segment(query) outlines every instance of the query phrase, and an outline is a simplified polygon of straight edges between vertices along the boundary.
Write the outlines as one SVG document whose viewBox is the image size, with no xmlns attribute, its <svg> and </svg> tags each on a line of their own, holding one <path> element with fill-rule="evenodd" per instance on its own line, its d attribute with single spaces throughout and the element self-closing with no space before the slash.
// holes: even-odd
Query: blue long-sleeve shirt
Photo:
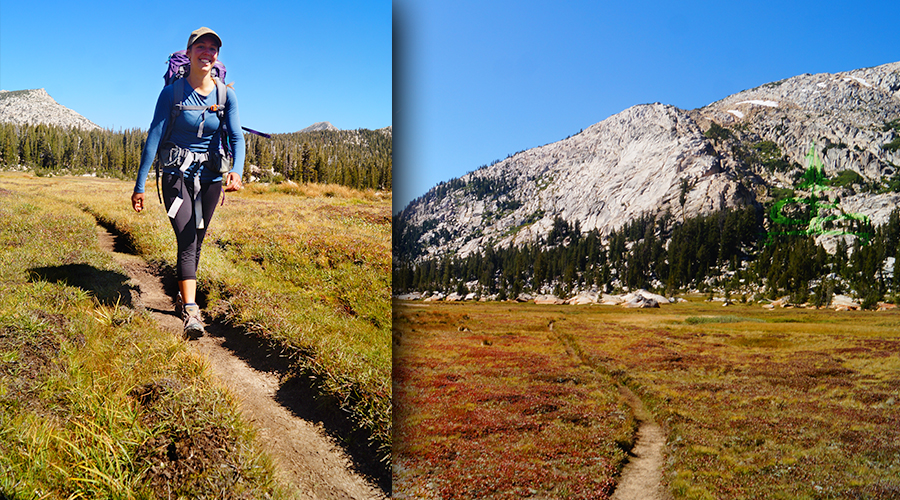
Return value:
<svg viewBox="0 0 900 500">
<path fill-rule="evenodd" d="M 203 111 L 183 110 L 174 122 L 172 132 L 169 140 L 182 147 L 198 153 L 217 150 L 219 145 L 218 131 L 220 120 L 215 112 L 206 111 L 202 137 L 198 138 L 197 133 Z M 174 97 L 173 84 L 164 87 L 158 98 L 153 118 L 142 154 L 134 192 L 143 193 L 145 189 L 145 183 L 171 115 Z M 236 95 L 232 88 L 226 88 L 227 102 L 225 118 L 234 154 L 232 171 L 242 176 L 245 156 L 245 143 L 241 129 Z M 185 81 L 182 104 L 192 106 L 208 106 L 217 104 L 217 93 L 215 89 L 206 96 L 201 95 Z M 195 174 L 200 175 L 201 184 L 222 180 L 222 176 L 216 167 L 209 168 L 203 167 Z M 177 173 L 178 168 L 164 168 L 164 172 Z"/>
</svg>

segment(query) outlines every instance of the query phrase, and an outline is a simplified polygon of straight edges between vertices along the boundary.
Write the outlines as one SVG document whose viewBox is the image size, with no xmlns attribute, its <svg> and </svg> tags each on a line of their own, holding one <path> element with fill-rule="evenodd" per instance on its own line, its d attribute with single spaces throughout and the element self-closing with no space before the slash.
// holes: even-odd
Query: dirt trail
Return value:
<svg viewBox="0 0 900 500">
<path fill-rule="evenodd" d="M 619 484 L 611 498 L 613 500 L 665 500 L 669 498 L 662 486 L 661 480 L 663 461 L 663 450 L 666 440 L 665 434 L 661 428 L 654 420 L 639 398 L 626 386 L 620 384 L 619 389 L 621 394 L 626 398 L 639 425 L 636 443 L 630 454 L 630 459 L 623 469 Z"/>
<path fill-rule="evenodd" d="M 654 420 L 652 415 L 637 395 L 622 382 L 616 384 L 620 393 L 627 403 L 638 424 L 638 428 L 635 445 L 629 453 L 629 458 L 623 469 L 616 488 L 610 500 L 670 500 L 671 497 L 663 486 L 662 475 L 666 434 Z M 571 338 L 561 334 L 559 337 L 568 354 L 595 369 L 601 368 L 587 362 Z M 554 327 L 554 320 L 547 326 L 552 333 Z"/>
<path fill-rule="evenodd" d="M 208 359 L 213 373 L 238 399 L 242 414 L 257 430 L 259 438 L 276 465 L 283 482 L 295 488 L 296 499 L 385 499 L 385 493 L 353 470 L 352 463 L 346 452 L 327 435 L 321 425 L 299 417 L 295 413 L 303 401 L 284 401 L 294 395 L 284 393 L 276 373 L 265 365 L 277 362 L 278 354 L 258 352 L 260 348 L 242 334 L 222 325 L 210 324 L 204 337 L 190 342 L 191 349 Z M 166 293 L 162 277 L 155 273 L 141 257 L 128 253 L 116 236 L 98 225 L 98 236 L 102 248 L 113 253 L 117 262 L 125 268 L 139 290 L 139 294 L 131 298 L 133 303 L 148 310 L 164 329 L 172 331 L 173 335 L 181 335 L 182 321 L 175 315 L 172 296 Z"/>
</svg>

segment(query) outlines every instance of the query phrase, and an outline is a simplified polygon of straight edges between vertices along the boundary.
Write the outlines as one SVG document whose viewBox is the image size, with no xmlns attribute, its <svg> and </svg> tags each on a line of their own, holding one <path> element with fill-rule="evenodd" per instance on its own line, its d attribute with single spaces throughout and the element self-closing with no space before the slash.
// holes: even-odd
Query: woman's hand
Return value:
<svg viewBox="0 0 900 500">
<path fill-rule="evenodd" d="M 141 212 L 144 207 L 144 197 L 145 197 L 144 193 L 133 193 L 131 197 L 131 202 L 132 200 L 133 207 L 136 212 Z"/>
<path fill-rule="evenodd" d="M 233 191 L 237 191 L 242 189 L 242 183 L 241 176 L 234 172 L 229 172 L 226 177 L 226 185 L 224 190 L 227 192 Z"/>
</svg>

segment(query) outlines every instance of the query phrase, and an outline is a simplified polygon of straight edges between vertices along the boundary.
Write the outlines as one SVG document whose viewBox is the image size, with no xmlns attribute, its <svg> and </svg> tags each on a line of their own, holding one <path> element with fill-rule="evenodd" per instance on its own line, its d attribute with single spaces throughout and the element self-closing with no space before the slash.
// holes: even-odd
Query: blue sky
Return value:
<svg viewBox="0 0 900 500">
<path fill-rule="evenodd" d="M 395 59 L 396 117 L 400 145 L 395 154 L 395 212 L 440 182 L 450 180 L 515 152 L 558 141 L 633 105 L 660 102 L 690 110 L 746 89 L 805 73 L 832 73 L 900 61 L 897 33 L 900 5 L 897 1 L 820 2 L 801 1 L 596 1 L 394 0 Z"/>
<path fill-rule="evenodd" d="M 219 58 L 227 67 L 226 81 L 234 83 L 243 125 L 262 131 L 280 133 L 294 132 L 319 121 L 328 121 L 340 129 L 376 129 L 392 125 L 392 8 L 387 0 L 329 1 L 287 0 L 283 1 L 219 0 L 208 2 L 164 2 L 41 0 L 0 0 L 0 89 L 9 90 L 44 88 L 57 102 L 76 111 L 102 127 L 114 130 L 149 127 L 169 53 L 185 48 L 190 32 L 202 26 L 211 27 L 224 41 Z"/>
</svg>

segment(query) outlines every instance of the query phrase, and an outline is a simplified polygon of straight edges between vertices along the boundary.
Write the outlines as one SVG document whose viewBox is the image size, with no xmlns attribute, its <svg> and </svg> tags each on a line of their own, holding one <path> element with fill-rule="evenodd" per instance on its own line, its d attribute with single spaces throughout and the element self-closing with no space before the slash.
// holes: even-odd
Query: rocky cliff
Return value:
<svg viewBox="0 0 900 500">
<path fill-rule="evenodd" d="M 899 190 L 886 189 L 892 180 L 900 183 L 900 62 L 835 74 L 802 75 L 747 90 L 692 111 L 658 103 L 635 106 L 602 121 L 565 140 L 528 150 L 440 185 L 414 201 L 396 217 L 395 240 L 405 241 L 405 260 L 450 254 L 465 256 L 489 244 L 499 248 L 531 242 L 548 234 L 556 217 L 579 223 L 582 231 L 597 229 L 607 234 L 640 215 L 670 213 L 683 218 L 729 208 L 770 201 L 776 188 L 790 189 L 806 167 L 805 156 L 813 142 L 829 176 L 844 170 L 858 173 L 861 181 L 844 187 L 842 204 L 849 211 L 864 213 L 879 225 L 900 200 Z"/>
<path fill-rule="evenodd" d="M 65 127 L 74 127 L 86 130 L 99 130 L 100 127 L 78 113 L 57 103 L 44 89 L 10 91 L 0 90 L 0 122 L 6 122 L 20 124 L 44 124 Z"/>
</svg>

